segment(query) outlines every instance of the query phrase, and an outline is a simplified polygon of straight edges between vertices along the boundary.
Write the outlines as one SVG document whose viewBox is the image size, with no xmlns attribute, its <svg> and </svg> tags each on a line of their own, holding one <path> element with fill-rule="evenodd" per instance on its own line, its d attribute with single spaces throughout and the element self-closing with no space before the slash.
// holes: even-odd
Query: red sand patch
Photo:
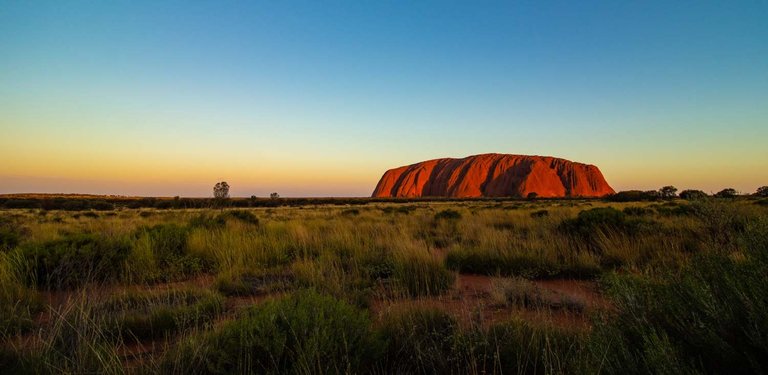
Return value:
<svg viewBox="0 0 768 375">
<path fill-rule="evenodd" d="M 556 280 L 532 281 L 543 295 L 568 298 L 580 302 L 584 307 L 584 311 L 576 311 L 543 307 L 531 308 L 503 305 L 494 296 L 496 285 L 506 278 L 480 275 L 459 275 L 452 290 L 440 296 L 415 299 L 384 299 L 375 301 L 370 308 L 374 318 L 380 319 L 391 311 L 410 306 L 435 307 L 449 312 L 455 316 L 462 325 L 477 325 L 486 326 L 493 323 L 516 318 L 531 321 L 551 323 L 559 326 L 589 329 L 589 312 L 609 307 L 609 303 L 600 295 L 595 282 L 580 280 Z"/>
</svg>

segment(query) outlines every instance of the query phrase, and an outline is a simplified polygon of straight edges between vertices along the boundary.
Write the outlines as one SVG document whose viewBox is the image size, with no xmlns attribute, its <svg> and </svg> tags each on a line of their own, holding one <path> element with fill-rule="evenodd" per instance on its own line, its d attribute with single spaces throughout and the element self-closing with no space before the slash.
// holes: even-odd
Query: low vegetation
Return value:
<svg viewBox="0 0 768 375">
<path fill-rule="evenodd" d="M 505 200 L 381 202 L 359 200 L 354 205 L 290 206 L 289 199 L 273 199 L 275 205 L 256 208 L 185 208 L 180 198 L 167 208 L 129 208 L 127 203 L 111 202 L 99 213 L 90 200 L 87 209 L 63 199 L 54 206 L 0 210 L 0 373 L 472 373 L 758 373 L 768 371 L 768 283 L 768 208 L 761 197 L 712 198 L 683 191 L 679 200 L 670 186 L 658 195 L 627 193 L 609 200 Z"/>
</svg>

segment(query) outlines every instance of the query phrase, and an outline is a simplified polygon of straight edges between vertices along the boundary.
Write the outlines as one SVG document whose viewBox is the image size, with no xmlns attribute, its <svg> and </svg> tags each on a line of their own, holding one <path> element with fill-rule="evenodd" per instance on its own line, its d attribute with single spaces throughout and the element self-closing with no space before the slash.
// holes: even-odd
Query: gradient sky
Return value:
<svg viewBox="0 0 768 375">
<path fill-rule="evenodd" d="M 0 1 L 0 192 L 67 192 L 167 196 L 209 196 L 214 182 L 228 180 L 234 196 L 266 195 L 275 190 L 285 196 L 368 196 L 385 169 L 429 159 L 491 152 L 548 155 L 598 165 L 614 189 L 655 189 L 666 184 L 715 192 L 728 186 L 747 193 L 768 182 L 768 1 L 559 1 L 452 2 L 444 1 L 253 2 L 201 1 Z"/>
</svg>

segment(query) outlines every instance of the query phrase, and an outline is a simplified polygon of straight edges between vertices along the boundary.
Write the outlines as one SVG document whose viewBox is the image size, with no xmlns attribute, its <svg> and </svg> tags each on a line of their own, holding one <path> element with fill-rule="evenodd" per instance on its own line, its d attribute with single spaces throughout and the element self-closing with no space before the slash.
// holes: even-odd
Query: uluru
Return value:
<svg viewBox="0 0 768 375">
<path fill-rule="evenodd" d="M 372 197 L 528 197 L 533 195 L 546 198 L 567 197 L 599 197 L 615 193 L 596 166 L 548 156 L 535 156 L 491 153 L 471 156 L 463 158 L 444 158 L 425 161 L 388 170 L 382 176 L 373 193 Z"/>
</svg>

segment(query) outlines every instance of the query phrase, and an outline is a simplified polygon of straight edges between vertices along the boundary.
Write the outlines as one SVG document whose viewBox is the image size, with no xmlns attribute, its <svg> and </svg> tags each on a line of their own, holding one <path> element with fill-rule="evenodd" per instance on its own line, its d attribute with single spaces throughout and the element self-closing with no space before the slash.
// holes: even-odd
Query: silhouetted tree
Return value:
<svg viewBox="0 0 768 375">
<path fill-rule="evenodd" d="M 279 199 L 280 197 L 280 195 L 276 192 L 274 192 L 270 194 L 270 198 L 274 200 Z"/>
<path fill-rule="evenodd" d="M 683 190 L 679 195 L 679 197 L 683 199 L 690 200 L 702 199 L 707 197 L 707 194 L 703 191 L 699 190 L 687 189 L 688 190 Z"/>
<path fill-rule="evenodd" d="M 763 187 L 759 187 L 756 192 L 755 195 L 762 197 L 768 197 L 768 186 L 761 186 Z"/>
<path fill-rule="evenodd" d="M 732 198 L 736 196 L 737 194 L 736 190 L 732 188 L 726 188 L 715 194 L 715 197 L 724 198 Z"/>
<path fill-rule="evenodd" d="M 229 189 L 230 187 L 228 183 L 224 181 L 217 183 L 216 184 L 213 189 L 214 197 L 215 198 L 220 200 L 229 198 Z"/>
<path fill-rule="evenodd" d="M 531 192 L 527 194 L 527 199 L 532 200 L 537 198 L 538 196 L 539 195 L 535 192 Z"/>
<path fill-rule="evenodd" d="M 671 186 L 665 186 L 660 189 L 659 188 L 659 193 L 662 198 L 668 199 L 673 198 L 676 196 L 677 188 L 674 188 L 676 187 L 669 185 Z"/>
</svg>

